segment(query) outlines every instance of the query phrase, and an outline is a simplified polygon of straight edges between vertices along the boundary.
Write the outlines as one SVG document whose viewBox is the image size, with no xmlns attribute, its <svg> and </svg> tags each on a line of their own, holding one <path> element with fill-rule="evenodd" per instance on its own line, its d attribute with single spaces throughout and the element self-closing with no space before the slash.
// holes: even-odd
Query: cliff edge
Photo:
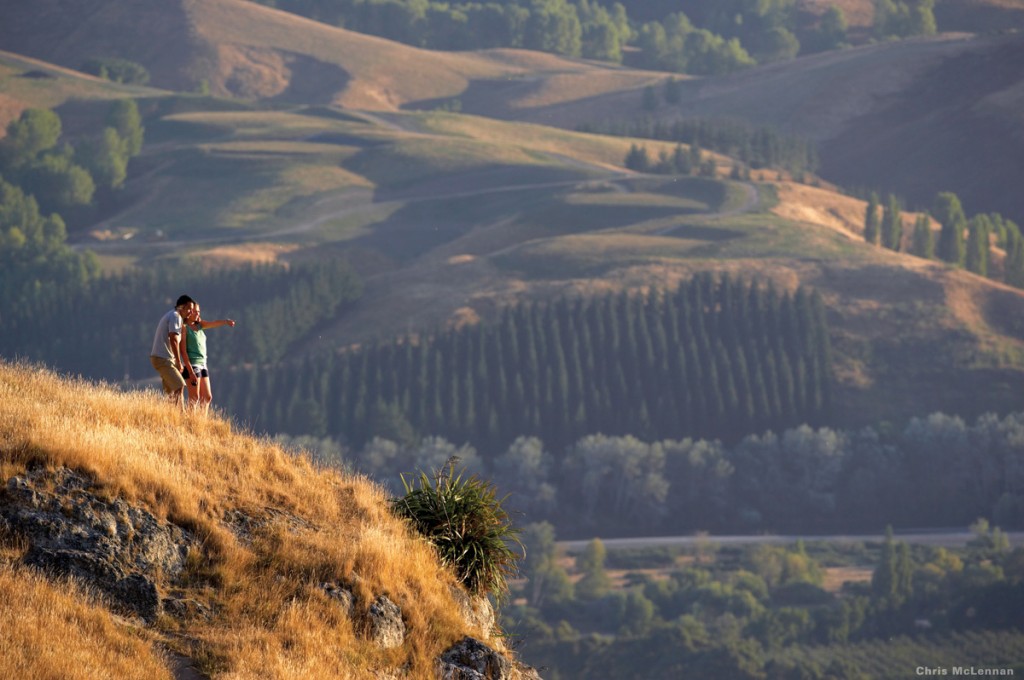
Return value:
<svg viewBox="0 0 1024 680">
<path fill-rule="evenodd" d="M 180 413 L 154 393 L 132 393 L 56 375 L 39 367 L 0 362 L 0 672 L 18 678 L 445 678 L 539 678 L 536 672 L 519 664 L 506 648 L 489 601 L 468 595 L 439 562 L 432 547 L 388 511 L 385 492 L 366 478 L 322 468 L 265 440 L 240 432 L 225 419 Z"/>
</svg>

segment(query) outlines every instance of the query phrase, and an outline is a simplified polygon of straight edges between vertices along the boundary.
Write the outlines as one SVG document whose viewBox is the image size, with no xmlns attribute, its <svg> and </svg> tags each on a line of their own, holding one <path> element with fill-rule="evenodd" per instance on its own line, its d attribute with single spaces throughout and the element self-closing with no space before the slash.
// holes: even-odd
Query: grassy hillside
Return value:
<svg viewBox="0 0 1024 680">
<path fill-rule="evenodd" d="M 423 50 L 321 24 L 242 0 L 131 0 L 127 1 L 91 0 L 68 7 L 54 0 L 46 0 L 10 10 L 0 28 L 0 43 L 7 49 L 77 69 L 88 58 L 115 56 L 140 63 L 150 71 L 154 86 L 189 92 L 205 86 L 214 94 L 253 99 L 340 105 L 371 110 L 389 110 L 459 97 L 478 81 L 533 83 L 553 75 L 576 84 L 561 95 L 564 99 L 640 85 L 652 79 L 652 74 L 512 50 L 500 50 L 472 53 L 446 53 Z"/>
<path fill-rule="evenodd" d="M 997 211 L 1016 216 L 1024 215 L 1024 199 L 1016 187 L 1015 161 L 1024 151 L 1018 132 L 1021 123 L 1022 91 L 1020 70 L 1014 67 L 1024 56 L 1024 37 L 1016 32 L 992 35 L 950 34 L 860 47 L 771 64 L 719 78 L 694 79 L 684 83 L 679 105 L 662 104 L 653 115 L 668 122 L 680 117 L 736 117 L 808 137 L 819 143 L 822 175 L 838 184 L 897 192 L 916 205 L 927 206 L 938 191 L 955 190 L 971 212 Z M 568 127 L 582 123 L 649 118 L 638 91 L 623 91 L 573 102 L 556 102 L 517 114 L 519 118 Z"/>
<path fill-rule="evenodd" d="M 334 104 L 357 109 L 387 111 L 455 106 L 467 113 L 573 128 L 581 123 L 647 117 L 641 105 L 643 87 L 665 81 L 665 75 L 515 50 L 449 53 L 423 50 L 321 24 L 242 0 L 175 0 L 171 2 L 90 0 L 69 8 L 50 0 L 10 11 L 0 27 L 0 44 L 11 50 L 77 69 L 89 57 L 116 56 L 139 62 L 151 71 L 153 85 L 173 90 L 207 89 L 216 95 L 279 103 Z M 1014 159 L 1024 151 L 1015 132 L 1021 121 L 1020 75 L 1012 65 L 1020 62 L 1024 41 L 1017 33 L 999 33 L 1019 24 L 1022 7 L 1016 0 L 947 0 L 936 9 L 943 29 L 979 31 L 986 35 L 955 34 L 871 45 L 771 64 L 725 77 L 686 79 L 680 104 L 660 107 L 656 116 L 735 116 L 808 136 L 821 143 L 823 176 L 844 185 L 897 191 L 916 205 L 925 206 L 939 190 L 956 190 L 971 211 L 997 211 L 1011 215 L 1024 213 L 1024 200 L 1014 188 Z M 855 30 L 862 30 L 871 19 L 871 3 L 849 0 L 841 4 Z M 808 0 L 801 10 L 811 18 L 828 4 Z"/>
<path fill-rule="evenodd" d="M 466 228 L 467 221 L 487 219 L 522 191 L 548 195 L 579 182 L 624 174 L 621 163 L 632 140 L 598 137 L 538 127 L 503 123 L 448 114 L 338 115 L 335 109 L 300 108 L 292 110 L 195 111 L 162 115 L 157 111 L 147 119 L 147 147 L 136 163 L 116 207 L 92 230 L 93 234 L 133 234 L 133 242 L 91 244 L 102 251 L 144 256 L 165 248 L 153 239 L 169 238 L 177 249 L 203 249 L 258 240 L 308 247 L 332 243 L 360 244 L 369 239 L 388 257 L 406 258 L 446 236 L 427 234 L 430 215 L 446 222 L 446 230 Z M 390 238 L 395 229 L 416 229 L 428 239 L 422 246 Z"/>
<path fill-rule="evenodd" d="M 942 266 L 867 246 L 860 235 L 865 203 L 827 189 L 775 181 L 754 184 L 717 179 L 644 176 L 626 171 L 621 164 L 632 140 L 443 112 L 370 113 L 323 107 L 260 108 L 210 99 L 168 96 L 143 100 L 148 140 L 114 211 L 77 241 L 98 251 L 110 267 L 166 257 L 187 257 L 209 262 L 292 261 L 344 256 L 356 263 L 365 280 L 365 296 L 351 312 L 322 327 L 300 347 L 309 350 L 491 318 L 507 303 L 562 294 L 675 285 L 680 279 L 707 268 L 773 280 L 786 289 L 807 282 L 828 299 L 837 360 L 839 421 L 854 424 L 944 410 L 952 412 L 1004 411 L 1024 404 L 1012 386 L 1024 364 L 1023 331 L 1010 321 L 1023 302 L 1018 292 Z M 673 145 L 645 142 L 652 155 Z M 730 160 L 717 158 L 719 175 L 728 174 Z"/>
<path fill-rule="evenodd" d="M 0 481 L 4 482 L 30 468 L 68 468 L 88 477 L 103 498 L 116 498 L 191 531 L 202 543 L 191 550 L 183 576 L 158 578 L 157 589 L 190 604 L 186 614 L 163 614 L 149 627 L 113 615 L 104 602 L 84 593 L 84 585 L 45 579 L 19 564 L 27 546 L 9 534 L 0 533 L 0 622 L 0 667 L 20 678 L 171 677 L 171 659 L 183 657 L 209 677 L 256 678 L 378 677 L 388 669 L 407 668 L 410 677 L 434 677 L 434 663 L 440 652 L 464 634 L 487 635 L 463 622 L 452 599 L 453 577 L 441 567 L 430 547 L 387 511 L 383 491 L 365 479 L 318 468 L 265 441 L 236 431 L 223 419 L 185 416 L 152 393 L 122 393 L 110 388 L 59 377 L 33 367 L 1 363 L 0 368 Z M 367 640 L 322 589 L 325 582 L 354 582 L 358 601 L 384 592 L 402 608 L 408 631 L 403 646 L 383 651 Z M 243 532 L 231 518 L 248 518 Z"/>
<path fill-rule="evenodd" d="M 1023 398 L 1011 388 L 1024 364 L 1021 329 L 1012 321 L 1022 305 L 1018 293 L 970 275 L 868 247 L 859 236 L 864 204 L 832 191 L 780 182 L 773 171 L 759 175 L 760 184 L 724 181 L 732 161 L 718 157 L 716 179 L 639 176 L 621 167 L 632 140 L 577 133 L 544 125 L 433 111 L 374 111 L 134 91 L 145 119 L 147 145 L 132 165 L 128 182 L 97 223 L 72 233 L 78 245 L 97 249 L 110 269 L 166 257 L 200 258 L 207 263 L 348 256 L 366 279 L 365 296 L 352 313 L 318 329 L 300 348 L 338 347 L 374 338 L 490 318 L 502 305 L 522 299 L 545 299 L 553 294 L 674 285 L 679 279 L 708 268 L 770 279 L 788 288 L 804 282 L 820 290 L 829 302 L 838 364 L 840 419 L 851 424 L 943 410 L 971 412 L 1020 408 Z M 724 79 L 687 82 L 682 106 L 658 109 L 662 117 L 759 111 L 770 123 L 792 120 L 823 139 L 871 119 L 873 102 L 892 100 L 898 85 L 938 74 L 952 59 L 977 57 L 983 48 L 1015 49 L 1017 36 L 981 40 L 949 37 L 880 45 L 780 64 Z M 508 80 L 510 91 L 521 86 L 538 97 L 516 115 L 544 116 L 565 124 L 583 116 L 604 117 L 605 98 L 586 96 L 571 107 L 556 102 L 577 95 L 561 78 L 585 73 L 589 66 L 555 77 L 551 58 L 519 51 L 450 55 L 382 51 L 411 49 L 380 40 L 359 53 L 380 68 L 448 59 L 461 64 L 496 64 L 536 75 Z M 63 89 L 85 82 L 93 98 L 126 89 L 69 74 L 62 78 L 32 80 L 34 105 L 65 101 L 58 109 L 70 124 L 99 108 Z M 242 2 L 239 17 L 255 16 L 250 40 L 312 40 L 330 29 Z M 1012 116 L 1013 87 L 973 108 Z M 205 4 L 169 3 L 195 18 L 228 6 L 226 0 Z M 0 84 L 5 96 L 24 85 L 25 65 Z M 639 112 L 639 94 L 621 94 L 622 111 Z M 653 158 L 674 146 L 644 141 Z M 92 34 L 85 28 L 67 36 L 69 46 Z M 141 4 L 129 3 L 111 14 L 122 19 Z M 203 31 L 229 30 L 211 19 Z M 980 184 L 988 175 L 971 166 Z M 999 169 L 1000 155 L 984 166 Z M 937 154 L 950 145 L 928 146 Z"/>
</svg>

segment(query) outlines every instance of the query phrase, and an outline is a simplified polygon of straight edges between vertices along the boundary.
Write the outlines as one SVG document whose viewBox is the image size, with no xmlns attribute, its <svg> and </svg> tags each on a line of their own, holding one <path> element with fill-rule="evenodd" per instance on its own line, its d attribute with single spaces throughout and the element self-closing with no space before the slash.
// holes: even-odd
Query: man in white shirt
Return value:
<svg viewBox="0 0 1024 680">
<path fill-rule="evenodd" d="M 183 329 L 183 318 L 189 319 L 197 305 L 188 295 L 182 295 L 178 299 L 174 308 L 166 313 L 158 322 L 150 355 L 151 363 L 161 378 L 164 391 L 172 402 L 184 407 L 183 392 L 187 381 L 182 374 L 184 363 L 180 355 L 180 340 Z"/>
</svg>

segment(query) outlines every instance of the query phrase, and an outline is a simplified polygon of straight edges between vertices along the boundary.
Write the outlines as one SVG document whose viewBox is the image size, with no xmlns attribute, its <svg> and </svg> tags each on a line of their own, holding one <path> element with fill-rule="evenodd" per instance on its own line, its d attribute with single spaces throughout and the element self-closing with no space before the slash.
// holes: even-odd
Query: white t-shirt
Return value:
<svg viewBox="0 0 1024 680">
<path fill-rule="evenodd" d="M 175 348 L 171 347 L 168 336 L 172 333 L 180 335 L 182 331 L 182 318 L 175 309 L 172 309 L 161 318 L 157 326 L 151 351 L 151 356 L 166 358 L 171 361 L 177 363 L 178 354 Z"/>
</svg>

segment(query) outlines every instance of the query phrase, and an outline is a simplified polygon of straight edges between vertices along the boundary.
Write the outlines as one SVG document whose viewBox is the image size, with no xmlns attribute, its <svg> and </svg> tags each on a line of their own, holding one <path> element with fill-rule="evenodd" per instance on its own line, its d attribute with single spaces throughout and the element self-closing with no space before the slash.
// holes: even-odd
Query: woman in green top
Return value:
<svg viewBox="0 0 1024 680">
<path fill-rule="evenodd" d="M 196 302 L 193 316 L 186 324 L 186 330 L 181 340 L 185 350 L 181 352 L 186 364 L 183 370 L 187 382 L 189 403 L 206 414 L 212 401 L 212 392 L 208 367 L 205 331 L 223 326 L 234 327 L 235 321 L 231 319 L 208 321 L 202 320 L 200 306 Z"/>
</svg>

